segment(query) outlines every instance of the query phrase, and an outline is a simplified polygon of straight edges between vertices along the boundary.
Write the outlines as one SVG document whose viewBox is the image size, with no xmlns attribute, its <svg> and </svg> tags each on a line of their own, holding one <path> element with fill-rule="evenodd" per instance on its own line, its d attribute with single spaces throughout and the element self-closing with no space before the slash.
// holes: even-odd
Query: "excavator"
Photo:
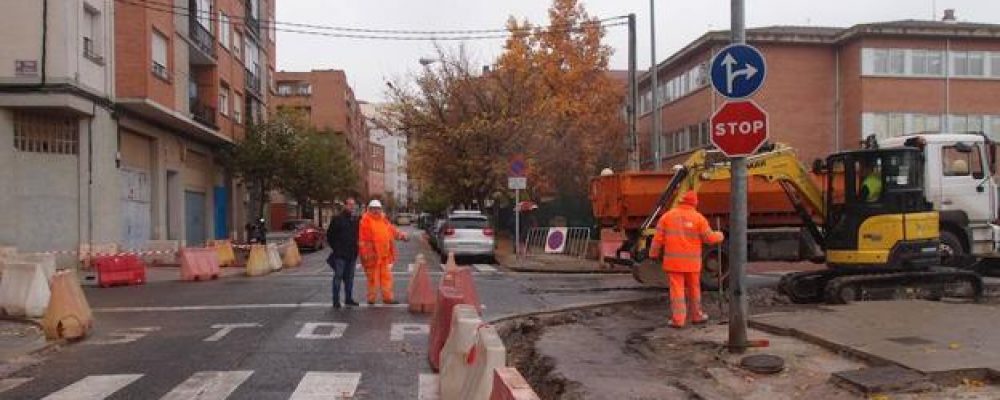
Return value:
<svg viewBox="0 0 1000 400">
<path fill-rule="evenodd" d="M 778 290 L 796 303 L 826 303 L 839 304 L 855 301 L 894 298 L 904 295 L 939 299 L 949 289 L 960 287 L 962 293 L 978 298 L 983 292 L 982 278 L 974 272 L 940 266 L 939 214 L 924 194 L 924 157 L 920 149 L 908 146 L 838 152 L 815 162 L 811 172 L 801 164 L 792 148 L 781 144 L 771 144 L 747 159 L 748 177 L 779 185 L 799 218 L 801 248 L 811 249 L 802 252 L 801 259 L 826 264 L 826 269 L 785 274 L 780 280 Z M 626 238 L 610 261 L 630 266 L 637 280 L 648 285 L 665 287 L 665 277 L 658 264 L 647 256 L 658 217 L 677 203 L 683 193 L 690 190 L 699 191 L 706 182 L 727 181 L 731 178 L 730 162 L 718 151 L 698 150 L 691 154 L 684 163 L 675 167 L 672 176 L 656 202 L 654 209 L 637 228 L 628 229 Z M 709 283 L 726 273 L 725 247 L 721 246 L 705 252 L 706 258 L 703 280 Z M 757 242 L 750 236 L 749 246 L 768 247 L 768 242 Z M 592 188 L 608 188 L 595 183 Z M 614 178 L 600 177 L 594 180 Z"/>
</svg>

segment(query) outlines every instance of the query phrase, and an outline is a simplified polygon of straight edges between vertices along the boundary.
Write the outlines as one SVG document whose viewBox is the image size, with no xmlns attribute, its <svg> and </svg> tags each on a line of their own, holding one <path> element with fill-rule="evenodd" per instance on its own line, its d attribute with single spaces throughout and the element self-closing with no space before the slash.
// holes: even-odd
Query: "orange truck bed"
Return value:
<svg viewBox="0 0 1000 400">
<path fill-rule="evenodd" d="M 673 173 L 644 171 L 621 173 L 593 178 L 591 182 L 590 197 L 594 215 L 603 227 L 612 227 L 625 230 L 638 229 L 642 223 L 654 209 L 659 198 L 668 185 Z M 777 183 L 771 183 L 760 177 L 750 177 L 748 192 L 748 228 L 787 227 L 796 227 L 804 225 L 784 191 Z M 722 226 L 727 225 L 730 208 L 730 180 L 704 182 L 699 191 L 699 209 L 715 227 L 717 219 Z M 823 185 L 824 177 L 814 174 L 813 178 L 819 187 Z M 814 216 L 818 223 L 818 216 Z"/>
</svg>

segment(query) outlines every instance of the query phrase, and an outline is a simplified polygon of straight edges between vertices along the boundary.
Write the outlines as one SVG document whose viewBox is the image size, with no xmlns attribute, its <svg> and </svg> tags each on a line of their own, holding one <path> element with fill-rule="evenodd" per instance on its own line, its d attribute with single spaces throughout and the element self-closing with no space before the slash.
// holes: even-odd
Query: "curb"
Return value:
<svg viewBox="0 0 1000 400">
<path fill-rule="evenodd" d="M 631 271 L 627 270 L 583 270 L 579 269 L 571 270 L 558 270 L 538 268 L 514 267 L 510 266 L 500 265 L 504 268 L 513 272 L 520 273 L 539 273 L 562 274 L 583 274 L 606 275 L 631 274 Z"/>
<path fill-rule="evenodd" d="M 556 308 L 517 314 L 511 314 L 503 315 L 486 320 L 485 322 L 491 324 L 498 324 L 521 318 L 525 318 L 547 316 L 561 313 L 586 310 L 604 307 L 614 306 L 631 305 L 646 302 L 665 299 L 666 295 L 658 295 L 626 300 L 608 301 L 587 303 L 573 304 Z"/>
</svg>

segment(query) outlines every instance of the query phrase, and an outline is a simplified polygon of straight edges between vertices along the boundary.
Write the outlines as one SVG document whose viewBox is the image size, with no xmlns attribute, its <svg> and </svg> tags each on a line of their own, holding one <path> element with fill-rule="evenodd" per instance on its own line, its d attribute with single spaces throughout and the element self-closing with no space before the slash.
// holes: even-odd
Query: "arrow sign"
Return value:
<svg viewBox="0 0 1000 400">
<path fill-rule="evenodd" d="M 734 44 L 722 49 L 713 59 L 711 65 L 711 75 L 713 86 L 718 93 L 722 96 L 735 99 L 748 97 L 755 93 L 763 84 L 766 73 L 766 65 L 762 54 L 754 47 L 742 44 Z"/>
</svg>

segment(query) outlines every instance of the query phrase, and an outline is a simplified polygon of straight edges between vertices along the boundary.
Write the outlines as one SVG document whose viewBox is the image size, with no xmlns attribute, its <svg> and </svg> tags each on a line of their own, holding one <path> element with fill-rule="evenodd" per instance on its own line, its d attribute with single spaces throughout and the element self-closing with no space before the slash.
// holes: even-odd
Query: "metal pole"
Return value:
<svg viewBox="0 0 1000 400">
<path fill-rule="evenodd" d="M 514 244 L 515 248 L 515 258 L 519 263 L 520 247 L 519 239 L 520 235 L 520 208 L 519 193 L 520 189 L 515 189 L 515 240 Z"/>
<path fill-rule="evenodd" d="M 628 119 L 628 155 L 629 169 L 637 172 L 640 168 L 637 128 L 637 107 L 638 103 L 637 74 L 636 15 L 633 13 L 628 15 L 628 84 L 629 96 L 627 109 Z"/>
<path fill-rule="evenodd" d="M 651 57 L 651 86 L 652 108 L 651 151 L 654 158 L 654 169 L 659 171 L 661 167 L 660 146 L 660 112 L 657 92 L 658 86 L 658 63 L 656 55 L 655 12 L 654 0 L 650 0 L 650 13 Z"/>
<path fill-rule="evenodd" d="M 729 286 L 730 308 L 729 334 L 728 343 L 730 351 L 739 353 L 744 352 L 748 344 L 747 337 L 747 324 L 748 306 L 746 297 L 745 266 L 747 258 L 747 166 L 745 157 L 731 158 L 732 179 L 731 184 L 730 246 L 730 269 L 729 276 L 731 281 Z M 744 0 L 731 0 L 731 25 L 732 43 L 741 44 L 745 43 L 744 10 Z"/>
</svg>

